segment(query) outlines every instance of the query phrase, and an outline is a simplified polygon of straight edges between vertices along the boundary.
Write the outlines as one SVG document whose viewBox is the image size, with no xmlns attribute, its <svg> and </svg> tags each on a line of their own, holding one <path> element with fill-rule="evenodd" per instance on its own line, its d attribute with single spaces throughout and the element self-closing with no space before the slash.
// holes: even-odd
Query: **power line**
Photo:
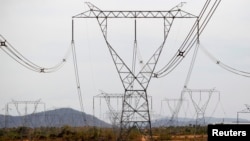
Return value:
<svg viewBox="0 0 250 141">
<path fill-rule="evenodd" d="M 250 77 L 250 72 L 242 71 L 234 68 L 230 66 L 225 64 L 216 58 L 210 53 L 206 50 L 204 46 L 201 45 L 201 49 L 206 55 L 206 56 L 216 64 L 220 66 L 222 68 L 232 73 L 245 77 Z"/>
<path fill-rule="evenodd" d="M 82 95 L 80 84 L 79 74 L 78 70 L 77 59 L 75 46 L 74 39 L 74 21 L 72 18 L 72 39 L 71 43 L 72 49 L 73 58 L 74 68 L 75 76 L 77 88 L 78 97 L 80 104 L 81 111 L 83 119 L 83 120 L 85 123 L 86 124 L 87 124 L 85 115 L 84 114 L 84 109 Z"/>
<path fill-rule="evenodd" d="M 43 67 L 36 64 L 24 56 L 15 48 L 1 35 L 0 36 L 0 47 L 8 56 L 21 65 L 26 68 L 32 71 L 38 72 L 41 73 L 51 73 L 56 71 L 60 69 L 66 62 L 69 56 L 70 52 L 70 46 L 69 48 L 62 59 L 55 65 L 51 67 Z"/>
<path fill-rule="evenodd" d="M 191 29 L 180 47 L 176 53 L 168 63 L 162 68 L 154 73 L 154 77 L 159 78 L 163 77 L 167 75 L 175 69 L 181 62 L 184 58 L 186 56 L 197 41 L 197 40 L 207 25 L 214 13 L 218 7 L 221 1 L 222 0 L 215 0 L 211 5 L 211 0 L 207 0 L 202 9 L 196 21 Z"/>
</svg>

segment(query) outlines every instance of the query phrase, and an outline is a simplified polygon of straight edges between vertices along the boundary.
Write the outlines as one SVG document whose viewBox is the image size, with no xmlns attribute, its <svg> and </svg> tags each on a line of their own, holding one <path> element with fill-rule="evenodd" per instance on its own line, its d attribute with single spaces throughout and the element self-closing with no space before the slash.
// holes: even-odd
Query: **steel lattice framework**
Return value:
<svg viewBox="0 0 250 141">
<path fill-rule="evenodd" d="M 149 105 L 147 91 L 148 86 L 157 63 L 163 48 L 172 24 L 175 18 L 198 18 L 198 17 L 187 12 L 183 11 L 179 9 L 173 9 L 169 11 L 105 11 L 101 10 L 92 4 L 87 2 L 87 4 L 91 10 L 78 14 L 72 18 L 96 18 L 98 22 L 114 63 L 118 72 L 125 91 L 123 99 L 122 111 L 121 115 L 120 124 L 120 129 L 119 140 L 126 140 L 132 128 L 135 127 L 150 140 L 152 138 L 151 121 L 149 111 Z M 117 53 L 113 47 L 112 47 L 107 38 L 107 22 L 109 18 L 159 18 L 163 19 L 164 23 L 164 40 L 158 49 L 157 49 L 138 74 L 134 73 Z"/>
<path fill-rule="evenodd" d="M 211 99 L 212 95 L 216 94 L 218 95 L 218 99 L 220 99 L 220 92 L 218 90 L 212 89 L 185 89 L 182 91 L 182 95 L 187 94 L 189 94 L 191 101 L 192 102 L 195 109 L 196 115 L 196 125 L 205 125 L 205 112 L 209 103 L 210 99 Z M 198 98 L 196 99 L 195 100 L 195 95 L 198 95 Z M 202 99 L 204 99 L 203 103 L 202 100 Z M 207 97 L 204 97 L 205 96 Z"/>
<path fill-rule="evenodd" d="M 117 122 L 117 121 L 120 122 L 120 117 L 121 113 L 114 108 L 111 103 L 111 99 L 117 99 L 115 100 L 121 99 L 123 102 L 124 94 L 114 93 L 112 94 L 104 92 L 101 92 L 101 94 L 99 94 L 93 97 L 93 105 L 96 105 L 94 104 L 95 102 L 94 98 L 95 99 L 96 98 L 105 99 L 106 103 L 107 103 L 108 109 L 111 115 L 112 121 L 111 120 L 112 124 L 115 124 L 113 125 L 117 126 L 120 124 L 118 123 Z M 151 101 L 148 103 L 151 103 L 151 110 L 152 108 L 152 96 L 148 96 L 148 99 Z M 138 95 L 131 95 L 131 97 L 135 98 L 139 98 Z M 114 120 L 115 122 L 113 122 Z"/>
<path fill-rule="evenodd" d="M 109 116 L 112 125 L 113 127 L 114 132 L 116 135 L 117 129 L 118 129 L 120 125 L 120 121 L 121 115 L 120 109 L 118 111 L 118 108 L 113 108 L 115 107 L 111 104 L 111 99 L 116 100 L 123 101 L 124 95 L 125 94 L 117 93 L 111 93 L 101 92 L 101 94 L 99 94 L 93 97 L 93 109 L 95 109 L 94 107 L 95 103 L 95 99 L 98 98 L 101 100 L 102 99 L 104 99 L 105 100 L 109 111 L 110 117 Z M 152 96 L 148 96 L 148 100 L 150 101 L 149 104 L 152 111 Z M 131 98 L 136 98 L 134 99 L 138 98 L 137 99 L 139 98 L 138 95 L 131 95 Z M 120 107 L 120 103 L 119 105 L 117 101 L 117 107 L 119 106 Z"/>
<path fill-rule="evenodd" d="M 93 18 L 97 19 L 99 25 L 106 43 L 115 65 L 121 81 L 125 91 L 123 97 L 122 111 L 120 121 L 120 131 L 118 140 L 126 140 L 132 128 L 136 128 L 143 134 L 146 139 L 152 140 L 151 121 L 149 110 L 149 106 L 147 90 L 149 84 L 152 77 L 155 77 L 154 71 L 158 62 L 160 56 L 163 48 L 165 44 L 174 20 L 177 19 L 186 19 L 188 18 L 195 19 L 198 26 L 199 24 L 200 17 L 182 10 L 179 7 L 183 4 L 178 5 L 170 10 L 166 11 L 112 11 L 102 10 L 92 4 L 88 2 L 87 3 L 89 10 L 72 17 L 72 23 L 74 23 L 73 19 L 78 18 Z M 133 64 L 132 69 L 127 65 L 112 46 L 108 40 L 107 35 L 108 27 L 108 19 L 113 18 L 124 18 L 133 19 L 146 18 L 151 19 L 155 18 L 162 19 L 164 28 L 164 37 L 162 42 L 160 46 L 155 50 L 153 54 L 143 66 L 137 74 L 134 69 L 134 61 Z M 134 46 L 137 46 L 136 39 Z M 136 19 L 135 21 L 135 30 L 136 28 Z M 135 38 L 136 36 L 136 29 L 135 31 Z M 203 15 L 204 13 L 200 14 Z"/>
<path fill-rule="evenodd" d="M 240 122 L 239 119 L 239 115 L 242 114 L 250 114 L 250 105 L 246 104 L 245 103 L 246 108 L 238 112 L 237 113 L 237 124 L 241 123 Z"/>
<path fill-rule="evenodd" d="M 30 122 L 32 121 L 28 121 L 27 117 L 28 113 L 28 105 L 34 106 L 34 108 L 31 114 L 31 115 L 35 113 L 36 113 L 37 109 L 39 105 L 43 105 L 43 109 L 45 113 L 46 107 L 45 103 L 41 102 L 41 99 L 38 100 L 34 101 L 18 101 L 12 100 L 12 101 L 7 103 L 5 109 L 6 107 L 5 112 L 5 127 L 9 128 L 8 127 L 8 123 L 9 109 L 10 105 L 14 105 L 19 116 L 23 116 L 23 120 L 22 125 L 23 123 L 22 127 L 23 126 L 29 127 L 28 122 Z M 23 115 L 22 114 L 20 111 L 19 105 L 21 105 L 25 107 Z"/>
<path fill-rule="evenodd" d="M 162 100 L 161 101 L 161 110 L 162 112 L 162 108 L 166 106 L 163 106 L 163 102 L 166 102 L 167 104 L 167 106 L 169 110 L 172 117 L 172 119 L 171 117 L 167 123 L 167 125 L 173 126 L 178 125 L 178 116 L 177 116 L 179 112 L 179 108 L 177 108 L 181 102 L 182 105 L 184 102 L 188 103 L 187 99 L 179 98 L 181 99 L 170 99 L 166 98 Z"/>
</svg>

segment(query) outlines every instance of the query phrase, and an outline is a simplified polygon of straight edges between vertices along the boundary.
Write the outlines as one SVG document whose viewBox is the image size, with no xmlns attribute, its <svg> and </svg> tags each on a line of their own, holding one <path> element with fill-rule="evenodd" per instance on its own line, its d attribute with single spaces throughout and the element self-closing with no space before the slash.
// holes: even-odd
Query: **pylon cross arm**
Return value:
<svg viewBox="0 0 250 141">
<path fill-rule="evenodd" d="M 156 11 L 138 10 L 102 10 L 89 2 L 85 4 L 87 4 L 89 8 L 89 10 L 81 13 L 77 15 L 73 16 L 73 18 L 198 18 L 198 16 L 182 10 L 178 8 L 177 9 L 175 8 L 170 10 L 164 11 L 154 10 Z"/>
</svg>

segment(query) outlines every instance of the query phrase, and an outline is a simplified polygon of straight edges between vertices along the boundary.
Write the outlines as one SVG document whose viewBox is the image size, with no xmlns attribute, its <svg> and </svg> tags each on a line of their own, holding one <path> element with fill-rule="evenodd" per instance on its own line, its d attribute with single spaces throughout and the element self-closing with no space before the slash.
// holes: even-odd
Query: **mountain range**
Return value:
<svg viewBox="0 0 250 141">
<path fill-rule="evenodd" d="M 40 112 L 23 116 L 0 115 L 0 128 L 3 128 L 8 127 L 8 128 L 24 126 L 33 128 L 40 127 L 61 127 L 65 125 L 68 125 L 73 127 L 88 126 L 105 127 L 109 127 L 113 126 L 104 121 L 103 121 L 92 115 L 87 114 L 83 112 L 78 111 L 71 108 L 61 108 L 59 109 L 51 110 L 44 112 Z M 185 126 L 194 125 L 201 121 L 205 124 L 224 123 L 236 123 L 237 119 L 235 118 L 225 118 L 205 117 L 205 118 L 201 120 L 200 118 L 199 120 L 188 118 L 180 118 L 173 120 L 172 121 L 170 117 L 165 117 L 163 118 L 151 121 L 152 125 L 152 127 L 169 126 Z M 250 123 L 250 121 L 245 119 L 239 119 L 240 124 L 241 123 Z"/>
</svg>

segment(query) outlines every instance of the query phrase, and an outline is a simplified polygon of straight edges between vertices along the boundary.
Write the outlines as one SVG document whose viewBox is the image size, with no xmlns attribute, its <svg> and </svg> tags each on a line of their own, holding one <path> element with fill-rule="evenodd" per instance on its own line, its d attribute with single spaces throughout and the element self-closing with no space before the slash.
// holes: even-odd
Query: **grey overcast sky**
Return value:
<svg viewBox="0 0 250 141">
<path fill-rule="evenodd" d="M 13 46 L 27 58 L 41 66 L 49 67 L 59 62 L 70 47 L 71 37 L 71 17 L 89 9 L 82 0 L 1 0 L 0 9 L 0 34 L 6 38 Z M 76 88 L 72 56 L 70 55 L 65 65 L 59 70 L 53 73 L 39 73 L 28 70 L 13 60 L 0 49 L 0 62 L 1 66 L 0 73 L 0 113 L 4 115 L 4 109 L 5 105 L 12 100 L 23 101 L 34 101 L 40 99 L 46 104 L 47 109 L 66 107 L 70 107 L 76 109 L 80 109 Z M 234 68 L 245 71 L 250 72 L 250 37 L 249 33 L 250 29 L 250 0 L 222 0 L 218 8 L 202 34 L 200 39 L 201 45 L 222 62 Z M 89 114 L 93 113 L 93 96 L 100 94 L 100 90 L 110 93 L 121 93 L 124 91 L 102 35 L 96 19 L 75 19 L 75 39 L 81 87 L 85 112 Z M 223 69 L 210 60 L 200 49 L 198 54 L 190 80 L 189 87 L 195 89 L 210 89 L 214 88 L 220 92 L 220 101 L 215 93 L 213 97 L 209 102 L 210 109 L 206 112 L 205 116 L 210 116 L 213 110 L 217 109 L 213 116 L 218 117 L 236 117 L 236 113 L 244 109 L 244 104 L 250 104 L 250 78 L 237 75 L 229 72 Z M 153 110 L 155 115 L 161 114 L 166 115 L 170 114 L 167 105 L 161 106 L 161 101 L 165 98 L 174 99 L 179 98 L 186 78 L 193 51 L 192 50 L 175 70 L 165 77 L 157 79 L 152 79 L 148 89 L 148 94 L 152 96 L 153 100 Z M 90 0 L 91 3 L 104 10 L 168 10 L 183 1 L 179 0 L 158 0 L 154 1 L 150 0 L 128 0 L 124 1 L 118 0 Z M 128 58 L 131 56 L 128 47 L 132 50 L 134 37 L 133 32 L 133 21 L 128 21 L 124 20 L 111 20 L 108 26 L 109 38 L 123 58 Z M 158 47 L 162 39 L 162 23 L 155 21 L 138 20 L 138 46 L 143 56 L 143 51 L 147 52 L 144 56 L 146 59 L 148 52 L 153 54 L 154 47 Z M 174 42 L 183 40 L 187 32 L 184 32 L 191 21 L 182 20 L 176 24 L 175 28 L 171 32 L 169 36 L 170 40 L 166 46 L 175 46 L 175 53 L 179 44 Z M 197 15 L 205 2 L 205 0 L 185 0 L 186 4 L 181 9 Z M 166 57 L 170 51 L 164 48 L 163 54 L 156 69 L 159 69 L 167 63 Z M 193 109 L 191 101 L 188 108 Z M 219 100 L 220 106 L 215 106 Z"/>
</svg>

